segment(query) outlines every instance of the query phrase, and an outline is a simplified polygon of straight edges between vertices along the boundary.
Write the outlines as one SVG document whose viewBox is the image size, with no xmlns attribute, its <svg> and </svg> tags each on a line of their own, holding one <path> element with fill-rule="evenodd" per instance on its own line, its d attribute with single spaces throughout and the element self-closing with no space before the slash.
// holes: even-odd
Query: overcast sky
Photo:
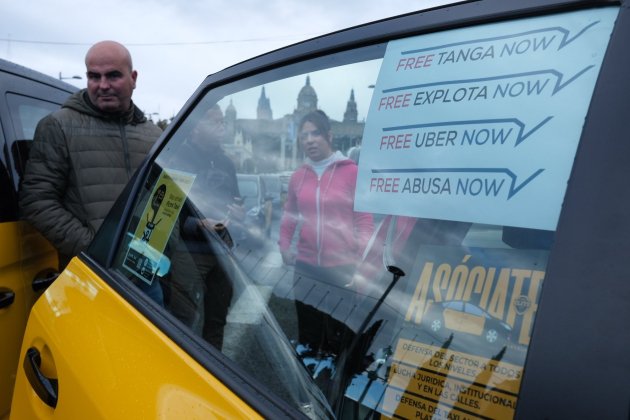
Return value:
<svg viewBox="0 0 630 420">
<path fill-rule="evenodd" d="M 82 76 L 82 80 L 66 80 L 79 87 L 85 87 L 84 55 L 91 44 L 106 39 L 116 40 L 126 45 L 132 54 L 134 67 L 138 72 L 138 80 L 133 99 L 146 113 L 157 113 L 162 119 L 174 116 L 207 75 L 254 56 L 312 37 L 359 24 L 443 3 L 444 0 L 380 0 L 346 1 L 330 0 L 308 1 L 273 0 L 187 0 L 183 1 L 163 0 L 111 0 L 104 2 L 88 2 L 76 0 L 0 0 L 0 57 L 56 77 Z"/>
</svg>

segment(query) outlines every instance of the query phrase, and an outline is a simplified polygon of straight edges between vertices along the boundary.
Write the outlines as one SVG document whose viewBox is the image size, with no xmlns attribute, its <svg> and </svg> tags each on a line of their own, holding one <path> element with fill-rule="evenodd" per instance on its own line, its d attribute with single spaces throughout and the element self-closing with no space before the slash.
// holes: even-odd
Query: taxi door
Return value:
<svg viewBox="0 0 630 420">
<path fill-rule="evenodd" d="M 92 269 L 76 257 L 33 307 L 24 339 L 22 350 L 23 359 L 16 382 L 11 414 L 13 419 L 74 419 L 85 418 L 88 412 L 91 419 L 208 418 L 255 419 L 261 417 L 237 396 L 220 380 L 209 373 L 132 306 L 101 278 L 102 272 Z"/>
<path fill-rule="evenodd" d="M 0 348 L 0 418 L 6 418 L 9 414 L 13 388 L 18 367 L 19 351 L 30 310 L 36 300 L 57 275 L 57 256 L 53 246 L 28 224 L 19 220 L 18 213 L 17 194 L 19 183 L 37 122 L 46 115 L 58 109 L 72 91 L 72 87 L 19 66 L 0 60 L 0 145 L 5 152 L 0 155 L 0 332 L 2 336 Z"/>
<path fill-rule="evenodd" d="M 19 350 L 30 309 L 45 287 L 54 280 L 57 256 L 54 250 L 47 241 L 32 228 L 22 222 L 13 221 L 0 223 L 0 286 L 0 331 L 2 331 L 2 344 L 0 348 L 0 412 L 2 416 L 8 414 L 11 401 L 11 392 L 15 380 L 19 356 Z"/>
</svg>

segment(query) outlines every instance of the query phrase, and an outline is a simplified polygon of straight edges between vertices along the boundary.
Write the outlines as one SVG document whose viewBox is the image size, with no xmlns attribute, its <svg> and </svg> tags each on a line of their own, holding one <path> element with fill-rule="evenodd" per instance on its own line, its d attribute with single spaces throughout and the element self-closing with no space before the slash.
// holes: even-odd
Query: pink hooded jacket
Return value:
<svg viewBox="0 0 630 420">
<path fill-rule="evenodd" d="M 289 249 L 294 234 L 299 223 L 301 224 L 297 246 L 297 260 L 313 265 L 328 267 L 353 264 L 357 263 L 373 231 L 373 219 L 371 214 L 355 212 L 353 208 L 357 174 L 357 166 L 351 159 L 345 159 L 333 161 L 325 170 L 318 181 L 318 175 L 309 164 L 304 164 L 293 173 L 289 181 L 288 192 L 280 227 L 279 247 L 282 252 Z"/>
</svg>

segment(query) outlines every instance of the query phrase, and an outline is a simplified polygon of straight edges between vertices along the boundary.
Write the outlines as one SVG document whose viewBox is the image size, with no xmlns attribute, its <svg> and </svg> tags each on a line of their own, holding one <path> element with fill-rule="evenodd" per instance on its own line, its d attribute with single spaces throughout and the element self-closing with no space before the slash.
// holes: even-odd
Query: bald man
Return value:
<svg viewBox="0 0 630 420">
<path fill-rule="evenodd" d="M 41 232 L 57 249 L 59 256 L 59 270 L 63 269 L 71 258 L 87 247 L 116 199 L 161 133 L 160 129 L 149 120 L 131 100 L 138 74 L 133 68 L 130 52 L 122 45 L 113 41 L 103 41 L 91 46 L 85 57 L 87 88 L 73 94 L 59 110 L 43 118 L 37 125 L 19 194 L 20 216 Z"/>
<path fill-rule="evenodd" d="M 87 92 L 91 103 L 102 111 L 108 113 L 121 113 L 127 111 L 131 106 L 132 93 L 136 85 L 137 71 L 133 70 L 131 55 L 123 45 L 112 41 L 103 41 L 92 46 L 88 51 L 85 58 L 87 81 Z"/>
</svg>

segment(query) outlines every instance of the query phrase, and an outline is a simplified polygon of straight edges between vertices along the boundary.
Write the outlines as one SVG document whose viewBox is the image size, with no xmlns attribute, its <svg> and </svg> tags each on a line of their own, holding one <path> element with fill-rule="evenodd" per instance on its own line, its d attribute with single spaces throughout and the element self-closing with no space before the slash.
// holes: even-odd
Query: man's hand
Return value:
<svg viewBox="0 0 630 420">
<path fill-rule="evenodd" d="M 208 230 L 212 230 L 224 241 L 227 246 L 231 248 L 234 246 L 234 242 L 226 226 L 220 221 L 210 218 L 200 219 L 199 223 L 200 227 Z"/>
<path fill-rule="evenodd" d="M 228 211 L 224 225 L 228 225 L 230 220 L 243 221 L 245 217 L 245 209 L 243 205 L 236 202 L 232 204 L 227 205 Z"/>
<path fill-rule="evenodd" d="M 210 218 L 199 219 L 199 227 L 204 228 L 210 230 L 215 230 L 215 226 L 222 223 L 222 221 Z"/>
</svg>

